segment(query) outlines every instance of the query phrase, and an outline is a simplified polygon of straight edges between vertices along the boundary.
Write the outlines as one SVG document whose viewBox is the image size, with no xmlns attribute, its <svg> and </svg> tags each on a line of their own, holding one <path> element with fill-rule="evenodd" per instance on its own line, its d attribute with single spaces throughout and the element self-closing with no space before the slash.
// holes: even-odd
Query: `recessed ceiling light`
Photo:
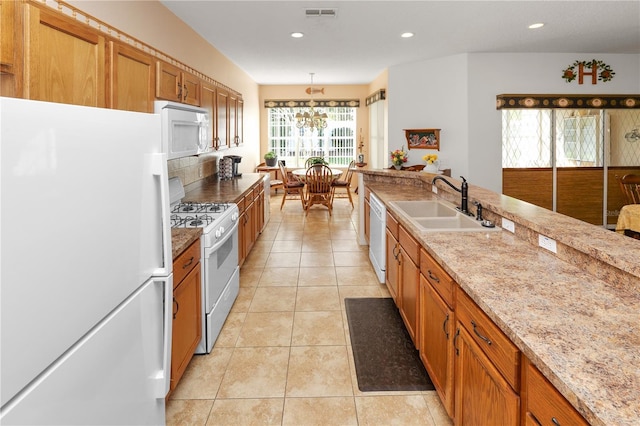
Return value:
<svg viewBox="0 0 640 426">
<path fill-rule="evenodd" d="M 301 38 L 305 35 L 303 33 L 299 32 L 292 32 L 291 35 L 291 37 L 296 38 Z"/>
<path fill-rule="evenodd" d="M 404 38 L 410 38 L 414 36 L 414 33 L 410 32 L 405 32 L 401 34 L 401 37 Z"/>
<path fill-rule="evenodd" d="M 536 23 L 529 25 L 528 29 L 535 29 L 543 27 L 546 24 L 542 23 Z"/>
</svg>

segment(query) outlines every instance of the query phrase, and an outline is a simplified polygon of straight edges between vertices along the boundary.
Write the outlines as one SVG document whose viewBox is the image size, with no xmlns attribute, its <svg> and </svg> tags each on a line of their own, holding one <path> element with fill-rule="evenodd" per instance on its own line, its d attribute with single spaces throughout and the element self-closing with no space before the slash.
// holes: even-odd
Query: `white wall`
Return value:
<svg viewBox="0 0 640 426">
<path fill-rule="evenodd" d="M 389 69 L 388 115 L 389 150 L 395 150 L 402 146 L 407 149 L 404 129 L 440 129 L 441 146 L 438 154 L 441 168 L 452 168 L 452 175 L 457 176 L 468 169 L 467 159 L 468 121 L 467 106 L 467 55 L 457 55 L 448 57 L 396 66 Z M 419 149 L 409 151 L 408 164 L 424 164 L 422 156 L 435 151 Z M 390 165 L 389 158 L 386 165 Z"/>
<path fill-rule="evenodd" d="M 495 107 L 497 94 L 537 94 L 556 93 L 579 94 L 640 94 L 640 55 L 588 54 L 509 54 L 477 54 L 458 55 L 396 66 L 389 69 L 389 149 L 399 148 L 404 142 L 403 128 L 441 128 L 441 157 L 444 161 L 444 167 L 452 167 L 452 176 L 464 175 L 470 182 L 501 193 L 501 114 Z M 606 62 L 616 73 L 614 79 L 606 83 L 577 85 L 577 81 L 566 83 L 561 72 L 577 60 L 589 60 L 594 58 Z M 421 163 L 418 155 L 410 155 L 410 163 Z"/>
</svg>

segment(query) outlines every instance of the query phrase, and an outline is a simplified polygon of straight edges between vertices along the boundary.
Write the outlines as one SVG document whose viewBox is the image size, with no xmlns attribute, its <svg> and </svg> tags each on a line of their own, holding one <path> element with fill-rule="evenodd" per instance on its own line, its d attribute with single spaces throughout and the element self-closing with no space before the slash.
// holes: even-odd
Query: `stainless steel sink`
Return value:
<svg viewBox="0 0 640 426">
<path fill-rule="evenodd" d="M 481 221 L 478 221 L 473 217 L 468 216 L 458 211 L 453 204 L 438 200 L 422 200 L 420 201 L 392 201 L 390 204 L 405 214 L 414 225 L 424 232 L 486 232 L 499 231 L 501 228 L 483 226 Z"/>
</svg>

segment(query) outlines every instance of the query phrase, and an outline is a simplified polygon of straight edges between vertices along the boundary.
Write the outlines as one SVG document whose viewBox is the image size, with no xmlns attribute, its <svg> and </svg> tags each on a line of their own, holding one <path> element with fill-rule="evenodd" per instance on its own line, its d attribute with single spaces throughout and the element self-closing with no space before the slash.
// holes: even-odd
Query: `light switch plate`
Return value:
<svg viewBox="0 0 640 426">
<path fill-rule="evenodd" d="M 544 248 L 554 253 L 557 253 L 557 247 L 556 242 L 555 240 L 543 235 L 539 234 L 539 246 Z"/>
<path fill-rule="evenodd" d="M 505 218 L 502 218 L 501 225 L 502 228 L 509 231 L 513 233 L 515 233 L 515 227 L 514 222 Z"/>
<path fill-rule="evenodd" d="M 432 184 L 431 188 L 432 192 L 436 194 L 438 193 L 438 189 L 437 189 L 436 185 Z"/>
</svg>

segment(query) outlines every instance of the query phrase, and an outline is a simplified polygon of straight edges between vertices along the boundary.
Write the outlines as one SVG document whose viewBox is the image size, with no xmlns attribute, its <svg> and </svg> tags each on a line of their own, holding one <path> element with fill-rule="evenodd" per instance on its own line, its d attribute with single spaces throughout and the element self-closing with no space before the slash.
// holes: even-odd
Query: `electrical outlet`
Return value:
<svg viewBox="0 0 640 426">
<path fill-rule="evenodd" d="M 509 231 L 513 233 L 515 233 L 515 227 L 514 222 L 505 218 L 502 218 L 501 225 L 502 228 Z"/>
<path fill-rule="evenodd" d="M 438 193 L 438 189 L 437 189 L 436 185 L 432 184 L 431 188 L 432 192 L 436 194 Z"/>
<path fill-rule="evenodd" d="M 548 250 L 554 253 L 557 253 L 557 247 L 556 242 L 555 240 L 541 234 L 539 234 L 539 246 Z"/>
<path fill-rule="evenodd" d="M 199 178 L 202 178 L 203 176 L 203 165 L 200 165 L 198 169 Z"/>
</svg>

